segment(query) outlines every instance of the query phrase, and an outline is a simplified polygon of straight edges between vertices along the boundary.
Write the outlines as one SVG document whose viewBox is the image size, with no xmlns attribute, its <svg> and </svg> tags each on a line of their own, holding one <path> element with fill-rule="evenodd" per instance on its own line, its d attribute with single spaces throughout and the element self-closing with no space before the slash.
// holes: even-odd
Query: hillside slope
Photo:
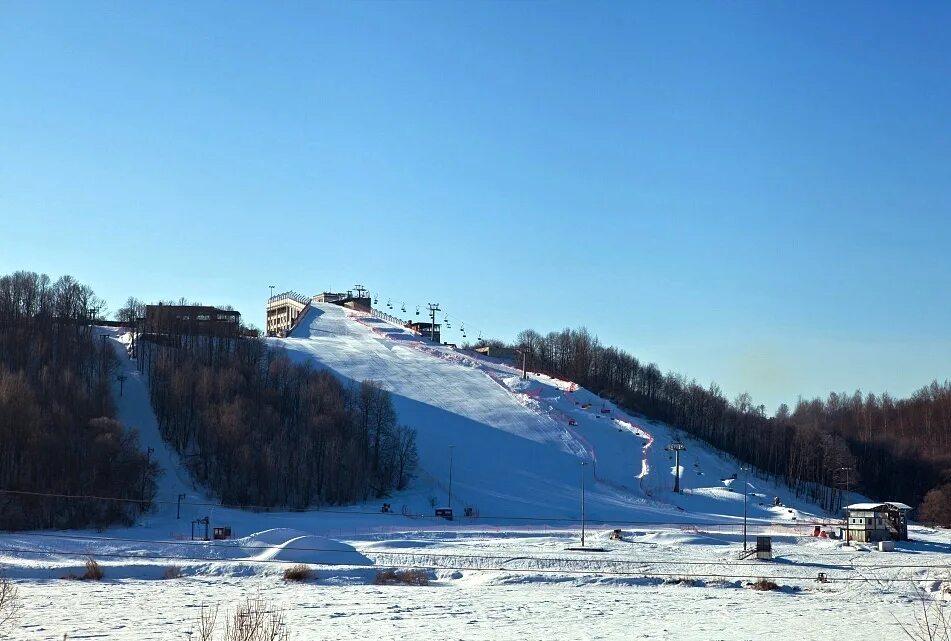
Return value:
<svg viewBox="0 0 951 641">
<path fill-rule="evenodd" d="M 677 435 L 671 427 L 630 416 L 585 390 L 566 382 L 535 374 L 523 381 L 515 368 L 471 352 L 433 344 L 410 331 L 366 314 L 327 304 L 314 304 L 288 339 L 268 339 L 273 346 L 285 349 L 292 359 L 332 371 L 345 382 L 356 383 L 366 379 L 378 380 L 391 394 L 401 422 L 417 428 L 421 470 L 413 491 L 400 498 L 410 512 L 431 513 L 431 500 L 442 506 L 448 501 L 450 447 L 452 451 L 452 504 L 457 513 L 469 505 L 485 517 L 550 519 L 577 518 L 580 511 L 580 484 L 585 477 L 587 516 L 601 520 L 705 520 L 742 517 L 742 493 L 727 488 L 722 480 L 740 472 L 736 463 L 702 443 L 686 440 L 687 450 L 681 457 L 683 495 L 672 494 L 673 462 L 663 448 Z M 749 507 L 751 518 L 793 518 L 798 514 L 791 508 L 772 508 L 773 496 L 793 504 L 785 489 L 754 479 L 750 480 L 752 494 Z"/>
</svg>

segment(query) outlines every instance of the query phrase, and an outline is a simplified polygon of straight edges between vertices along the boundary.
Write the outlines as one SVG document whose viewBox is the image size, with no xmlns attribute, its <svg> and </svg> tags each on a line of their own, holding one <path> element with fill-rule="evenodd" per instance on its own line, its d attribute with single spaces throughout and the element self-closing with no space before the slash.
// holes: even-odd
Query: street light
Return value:
<svg viewBox="0 0 951 641">
<path fill-rule="evenodd" d="M 581 460 L 581 546 L 584 547 L 585 543 L 585 479 L 584 470 L 585 462 Z"/>
<path fill-rule="evenodd" d="M 745 471 L 744 480 L 744 506 L 743 529 L 743 545 L 744 553 L 747 549 L 747 518 L 748 514 L 747 507 L 748 495 L 749 491 L 748 476 L 750 465 L 742 466 L 741 471 Z"/>
<path fill-rule="evenodd" d="M 849 472 L 853 469 L 850 467 L 838 467 L 837 471 L 846 471 L 846 491 L 845 500 L 848 500 L 848 495 L 850 487 L 849 478 Z M 851 540 L 850 531 L 850 520 L 847 516 L 846 521 L 846 545 Z"/>
<path fill-rule="evenodd" d="M 836 471 L 846 471 L 846 499 L 850 489 L 850 479 L 849 472 L 853 469 L 850 467 L 839 467 Z"/>
<path fill-rule="evenodd" d="M 453 457 L 453 453 L 454 445 L 449 445 L 449 473 L 448 496 L 448 506 L 451 510 L 452 506 L 451 502 L 452 498 L 452 479 Z"/>
</svg>

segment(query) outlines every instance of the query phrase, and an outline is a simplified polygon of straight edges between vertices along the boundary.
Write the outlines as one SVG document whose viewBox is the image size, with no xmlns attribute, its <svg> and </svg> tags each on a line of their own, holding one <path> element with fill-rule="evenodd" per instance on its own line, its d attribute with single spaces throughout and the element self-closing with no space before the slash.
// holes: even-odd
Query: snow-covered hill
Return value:
<svg viewBox="0 0 951 641">
<path fill-rule="evenodd" d="M 457 515 L 470 506 L 485 518 L 575 519 L 580 515 L 580 484 L 585 477 L 587 517 L 598 520 L 639 521 L 707 521 L 740 518 L 743 513 L 742 482 L 745 474 L 734 460 L 661 424 L 631 416 L 576 385 L 533 373 L 524 381 L 516 368 L 475 353 L 433 343 L 404 328 L 367 314 L 330 304 L 313 304 L 288 339 L 268 339 L 273 346 L 284 349 L 293 360 L 329 370 L 348 383 L 377 380 L 391 393 L 401 422 L 417 428 L 421 471 L 413 490 L 398 499 L 410 512 L 431 514 L 433 499 L 440 506 L 447 503 L 452 450 L 452 505 Z M 773 508 L 773 498 L 778 495 L 784 504 L 812 511 L 816 508 L 797 503 L 784 488 L 751 476 L 748 510 L 751 518 L 791 519 L 799 515 L 793 507 Z M 664 447 L 677 437 L 688 447 L 680 456 L 683 494 L 672 493 L 674 461 Z M 723 481 L 736 474 L 741 478 L 728 489 Z"/>
<path fill-rule="evenodd" d="M 663 425 L 630 416 L 573 384 L 535 375 L 524 381 L 513 368 L 475 354 L 433 345 L 400 327 L 335 306 L 316 305 L 289 339 L 268 339 L 296 360 L 327 369 L 348 381 L 379 380 L 391 393 L 401 421 L 417 428 L 422 469 L 410 488 L 390 499 L 397 513 L 381 514 L 377 504 L 294 512 L 258 512 L 224 507 L 194 484 L 177 454 L 163 443 L 135 362 L 123 358 L 124 394 L 115 389 L 119 417 L 139 434 L 163 468 L 155 508 L 132 527 L 93 531 L 0 533 L 0 573 L 15 580 L 24 598 L 22 616 L 8 636 L 13 639 L 112 638 L 123 640 L 192 637 L 201 605 L 228 607 L 251 594 L 264 594 L 285 609 L 292 638 L 528 638 L 668 638 L 689 639 L 770 637 L 791 625 L 806 638 L 817 638 L 878 622 L 869 638 L 894 638 L 900 625 L 915 626 L 922 596 L 940 601 L 947 593 L 948 532 L 912 526 L 912 541 L 899 543 L 894 553 L 813 536 L 804 518 L 816 513 L 815 507 L 795 502 L 785 489 L 749 476 L 750 534 L 772 535 L 774 563 L 737 558 L 748 538 L 742 525 L 744 472 L 728 457 Z M 430 578 L 432 588 L 389 588 L 372 585 L 380 567 L 418 567 Z M 453 449 L 453 508 L 475 507 L 482 518 L 434 519 L 431 497 L 441 506 L 448 498 L 450 445 Z M 678 436 L 687 447 L 681 458 L 683 494 L 673 494 L 673 462 L 663 447 Z M 296 562 L 318 566 L 315 582 L 299 585 L 282 580 L 283 569 Z M 105 583 L 57 580 L 82 573 L 86 554 L 98 558 L 105 571 Z M 588 548 L 578 551 L 581 475 L 585 480 Z M 235 539 L 201 541 L 204 518 L 211 526 L 231 526 Z M 765 594 L 744 588 L 760 578 L 775 580 L 783 589 Z M 101 327 L 119 354 L 124 353 L 122 334 Z M 791 507 L 771 507 L 774 495 Z M 612 528 L 622 528 L 621 541 L 611 538 Z"/>
</svg>

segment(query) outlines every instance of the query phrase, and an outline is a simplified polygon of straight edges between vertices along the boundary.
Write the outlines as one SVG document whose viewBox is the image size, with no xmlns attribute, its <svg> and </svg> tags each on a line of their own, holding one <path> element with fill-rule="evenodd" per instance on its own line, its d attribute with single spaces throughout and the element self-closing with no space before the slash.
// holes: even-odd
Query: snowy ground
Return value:
<svg viewBox="0 0 951 641">
<path fill-rule="evenodd" d="M 203 604 L 230 607 L 245 597 L 263 596 L 284 609 L 293 639 L 438 638 L 475 639 L 629 638 L 678 639 L 754 639 L 794 631 L 796 638 L 815 639 L 865 626 L 864 639 L 900 638 L 898 623 L 911 624 L 919 607 L 917 590 L 938 597 L 950 586 L 951 535 L 919 529 L 896 552 L 882 553 L 866 548 L 848 548 L 827 539 L 790 536 L 774 537 L 774 562 L 738 561 L 740 535 L 693 528 L 686 530 L 625 530 L 623 541 L 610 541 L 605 530 L 589 533 L 588 544 L 606 548 L 604 552 L 578 552 L 565 549 L 578 543 L 578 532 L 393 532 L 337 543 L 310 539 L 291 546 L 266 545 L 290 533 L 278 532 L 234 543 L 97 543 L 64 535 L 48 540 L 53 549 L 92 549 L 118 556 L 101 557 L 107 579 L 99 583 L 58 579 L 68 571 L 79 572 L 79 560 L 48 553 L 2 558 L 9 574 L 16 578 L 26 607 L 10 638 L 58 640 L 64 638 L 157 639 L 187 638 Z M 371 583 L 378 567 L 429 567 L 429 587 L 376 586 Z M 272 559 L 324 561 L 331 565 L 316 565 L 318 580 L 307 584 L 286 584 L 279 575 L 286 565 Z M 775 592 L 753 592 L 745 583 L 771 577 L 783 588 Z M 5 535 L 4 548 L 36 543 L 35 536 Z M 167 565 L 180 565 L 183 578 L 161 580 Z M 175 560 L 171 557 L 202 555 L 223 560 Z M 817 583 L 817 572 L 825 572 L 831 582 Z M 159 561 L 150 557 L 159 553 L 169 558 Z"/>
<path fill-rule="evenodd" d="M 15 580 L 23 599 L 23 613 L 8 636 L 14 639 L 188 639 L 203 604 L 231 607 L 240 599 L 260 595 L 285 608 L 291 639 L 439 638 L 472 639 L 632 638 L 683 639 L 823 638 L 860 628 L 866 639 L 901 638 L 898 623 L 912 623 L 920 597 L 951 598 L 951 532 L 912 528 L 912 540 L 891 554 L 810 536 L 816 523 L 833 532 L 837 521 L 775 483 L 742 472 L 734 460 L 664 425 L 628 415 L 572 383 L 535 375 L 524 381 L 505 363 L 430 343 L 377 319 L 329 305 L 315 306 L 292 338 L 271 341 L 297 360 L 330 370 L 345 381 L 379 380 L 392 394 L 401 421 L 418 429 L 421 469 L 411 488 L 389 499 L 397 513 L 381 515 L 379 503 L 297 513 L 264 513 L 221 506 L 196 484 L 159 435 L 145 386 L 131 360 L 122 360 L 128 378 L 117 402 L 120 420 L 136 428 L 164 469 L 155 509 L 131 529 L 0 534 L 0 573 Z M 378 569 L 423 567 L 432 579 L 428 587 L 384 587 L 372 585 Z M 774 561 L 741 560 L 745 487 L 749 543 L 759 534 L 773 536 Z M 193 521 L 207 516 L 213 526 L 230 525 L 236 538 L 228 541 L 191 541 Z M 310 584 L 285 584 L 280 573 L 291 563 L 310 563 L 319 577 Z M 433 517 L 432 503 L 448 502 L 448 447 L 453 446 L 453 522 Z M 681 457 L 682 495 L 671 492 L 675 464 L 663 447 L 677 437 L 688 446 Z M 106 570 L 101 583 L 62 579 L 81 574 L 84 555 L 93 554 Z M 578 551 L 582 479 L 585 484 L 586 544 L 604 551 Z M 771 578 L 783 589 L 765 594 L 745 587 L 760 578 Z M 123 334 L 104 328 L 118 354 L 124 353 Z M 182 578 L 162 579 L 171 564 L 180 567 Z M 609 540 L 613 527 L 623 530 L 622 541 Z M 474 517 L 460 516 L 466 506 L 474 509 Z"/>
</svg>

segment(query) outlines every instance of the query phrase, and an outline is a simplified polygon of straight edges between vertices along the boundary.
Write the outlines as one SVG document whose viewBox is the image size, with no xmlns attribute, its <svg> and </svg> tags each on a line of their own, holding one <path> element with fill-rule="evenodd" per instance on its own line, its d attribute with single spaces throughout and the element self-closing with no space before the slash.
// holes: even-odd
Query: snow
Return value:
<svg viewBox="0 0 951 641">
<path fill-rule="evenodd" d="M 528 378 L 496 359 L 433 344 L 397 326 L 332 305 L 315 304 L 290 338 L 269 340 L 295 360 L 332 371 L 345 382 L 377 379 L 392 393 L 400 421 L 418 429 L 421 469 L 410 488 L 388 499 L 396 513 L 381 514 L 379 503 L 303 512 L 253 512 L 222 507 L 190 478 L 177 456 L 161 439 L 134 361 L 123 358 L 124 394 L 115 393 L 120 420 L 136 428 L 163 468 L 155 510 L 132 527 L 95 531 L 0 533 L 0 572 L 16 581 L 25 607 L 9 638 L 37 641 L 98 637 L 123 640 L 188 638 L 203 604 L 231 607 L 241 599 L 261 595 L 285 608 L 292 639 L 439 638 L 480 639 L 622 638 L 743 639 L 790 635 L 810 639 L 860 628 L 869 639 L 902 637 L 899 624 L 912 624 L 920 596 L 951 599 L 951 532 L 911 525 L 911 542 L 899 542 L 894 553 L 810 536 L 815 523 L 831 526 L 835 521 L 785 488 L 740 470 L 738 462 L 667 425 L 632 416 L 575 384 L 533 374 Z M 420 567 L 430 573 L 430 587 L 373 586 L 378 568 Z M 430 505 L 448 500 L 448 446 L 453 446 L 453 506 L 458 516 L 467 505 L 478 509 L 479 518 L 436 519 Z M 192 520 L 207 516 L 214 526 L 230 525 L 236 538 L 225 541 L 191 541 Z M 759 535 L 773 536 L 774 561 L 739 560 L 739 553 Z M 85 554 L 95 555 L 107 574 L 102 583 L 62 580 L 63 575 L 81 574 Z M 281 571 L 294 562 L 314 566 L 319 578 L 308 584 L 284 583 Z M 683 494 L 672 493 L 673 460 L 663 447 L 676 438 L 688 447 L 680 454 Z M 581 474 L 585 475 L 586 544 L 605 552 L 572 552 L 579 544 Z M 759 578 L 772 578 L 783 589 L 762 594 L 745 586 Z M 102 328 L 121 357 L 130 337 L 118 330 Z M 180 567 L 181 579 L 162 580 L 169 565 Z M 744 528 L 744 490 L 749 520 Z M 179 494 L 186 496 L 176 519 Z M 623 540 L 609 538 L 620 527 Z M 820 571 L 831 581 L 817 582 Z"/>
<path fill-rule="evenodd" d="M 900 502 L 886 501 L 888 502 L 883 502 L 875 503 L 873 502 L 857 503 L 849 505 L 844 509 L 855 510 L 874 510 L 879 509 L 885 506 L 890 506 L 902 510 L 912 510 L 912 507 Z"/>
</svg>

